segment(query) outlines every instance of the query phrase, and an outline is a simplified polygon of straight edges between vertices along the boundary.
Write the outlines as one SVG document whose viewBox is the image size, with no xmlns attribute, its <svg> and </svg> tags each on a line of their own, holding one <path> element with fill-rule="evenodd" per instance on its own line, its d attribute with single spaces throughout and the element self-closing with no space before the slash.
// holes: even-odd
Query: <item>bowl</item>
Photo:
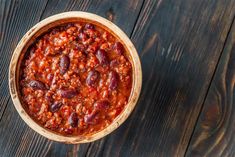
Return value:
<svg viewBox="0 0 235 157">
<path fill-rule="evenodd" d="M 85 12 L 75 11 L 71 11 L 58 14 L 47 18 L 38 23 L 29 30 L 23 37 L 16 47 L 11 60 L 9 70 L 9 85 L 11 97 L 15 107 L 21 117 L 28 126 L 38 133 L 47 138 L 55 141 L 73 144 L 91 142 L 101 138 L 109 134 L 116 129 L 126 120 L 133 110 L 137 102 L 138 98 L 140 94 L 142 83 L 142 76 L 141 65 L 138 54 L 134 46 L 126 34 L 119 28 L 114 24 L 106 19 L 94 14 Z M 96 25 L 104 29 L 120 40 L 127 52 L 127 56 L 132 64 L 132 79 L 133 79 L 131 92 L 127 104 L 121 113 L 115 118 L 111 124 L 102 130 L 96 133 L 90 135 L 74 136 L 65 136 L 51 131 L 45 128 L 33 120 L 24 108 L 20 97 L 19 86 L 19 77 L 20 65 L 26 52 L 28 48 L 36 39 L 38 37 L 52 28 L 65 23 L 71 22 L 75 22 L 77 21 L 84 22 L 88 22 Z"/>
</svg>

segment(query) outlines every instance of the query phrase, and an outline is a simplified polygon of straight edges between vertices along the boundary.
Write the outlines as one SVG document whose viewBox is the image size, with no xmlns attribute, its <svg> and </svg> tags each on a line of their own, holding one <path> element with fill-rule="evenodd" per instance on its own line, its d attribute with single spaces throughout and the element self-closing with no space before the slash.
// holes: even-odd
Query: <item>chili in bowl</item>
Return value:
<svg viewBox="0 0 235 157">
<path fill-rule="evenodd" d="M 14 51 L 10 65 L 9 74 L 9 84 L 11 96 L 16 109 L 24 121 L 33 129 L 40 134 L 52 140 L 69 143 L 84 143 L 93 141 L 103 137 L 110 133 L 126 120 L 134 108 L 138 99 L 141 90 L 142 78 L 141 66 L 138 55 L 133 45 L 128 37 L 115 25 L 109 21 L 101 17 L 94 14 L 82 12 L 67 12 L 52 16 L 40 22 L 28 31 L 19 43 Z"/>
</svg>

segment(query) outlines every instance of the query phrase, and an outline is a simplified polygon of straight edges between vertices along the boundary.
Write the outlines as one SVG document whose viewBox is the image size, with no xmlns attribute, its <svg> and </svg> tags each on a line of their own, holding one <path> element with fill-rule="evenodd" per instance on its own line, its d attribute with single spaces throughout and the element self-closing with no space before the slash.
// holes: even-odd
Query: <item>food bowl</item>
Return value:
<svg viewBox="0 0 235 157">
<path fill-rule="evenodd" d="M 113 23 L 101 17 L 91 13 L 73 11 L 59 14 L 49 17 L 32 27 L 23 37 L 17 46 L 14 52 L 10 63 L 9 74 L 9 85 L 11 97 L 13 101 L 15 107 L 21 117 L 28 125 L 30 127 L 38 133 L 47 138 L 55 141 L 69 143 L 74 144 L 91 142 L 101 138 L 109 134 L 117 128 L 126 120 L 133 110 L 137 102 L 141 89 L 142 81 L 142 77 L 141 64 L 136 50 L 134 46 L 130 40 L 124 32 Z M 40 36 L 45 33 L 50 29 L 65 23 L 69 23 L 71 22 L 88 22 L 102 28 L 107 31 L 115 37 L 118 38 L 125 48 L 127 52 L 127 57 L 131 63 L 132 67 L 132 87 L 128 102 L 121 113 L 112 121 L 112 123 L 102 130 L 93 134 L 90 134 L 78 136 L 65 136 L 54 132 L 45 128 L 39 124 L 28 114 L 23 105 L 20 94 L 19 85 L 20 66 L 23 59 L 30 45 Z"/>
</svg>

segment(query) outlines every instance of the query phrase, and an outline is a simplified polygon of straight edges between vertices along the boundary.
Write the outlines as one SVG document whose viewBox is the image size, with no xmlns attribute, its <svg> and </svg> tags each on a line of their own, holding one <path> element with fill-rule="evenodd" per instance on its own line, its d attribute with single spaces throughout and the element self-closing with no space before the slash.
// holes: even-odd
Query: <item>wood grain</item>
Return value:
<svg viewBox="0 0 235 157">
<path fill-rule="evenodd" d="M 119 156 L 126 157 L 133 156 L 137 157 L 142 156 L 155 156 L 159 157 L 184 156 L 188 144 L 196 121 L 205 98 L 221 53 L 235 13 L 235 0 L 186 0 L 145 0 L 142 10 L 137 21 L 138 13 L 141 8 L 142 1 L 112 1 L 106 0 L 88 1 L 84 0 L 78 1 L 53 0 L 45 1 L 31 1 L 21 0 L 13 1 L 0 0 L 0 14 L 0 51 L 1 55 L 0 60 L 0 81 L 0 102 L 1 106 L 0 113 L 4 113 L 0 122 L 0 156 L 81 156 L 108 156 Z M 86 10 L 108 18 L 122 28 L 131 38 L 135 45 L 141 57 L 143 72 L 143 86 L 141 96 L 136 108 L 129 119 L 120 128 L 110 135 L 100 140 L 90 144 L 78 145 L 68 145 L 52 142 L 40 136 L 28 128 L 20 118 L 14 108 L 9 96 L 7 84 L 7 73 L 9 60 L 12 52 L 18 41 L 26 31 L 30 27 L 42 19 L 53 14 L 70 10 Z M 32 14 L 26 14 L 22 7 Z M 234 152 L 230 151 L 232 157 Z M 135 30 L 131 29 L 135 26 Z"/>
<path fill-rule="evenodd" d="M 235 156 L 234 152 L 235 146 L 235 138 L 234 134 L 235 130 L 235 91 L 234 87 L 235 83 L 235 24 L 234 22 L 230 33 L 227 41 L 217 69 L 210 88 L 201 114 L 188 149 L 187 156 L 190 157 L 199 157 L 203 156 L 208 157 L 230 157 Z"/>
<path fill-rule="evenodd" d="M 196 121 L 207 93 L 213 74 L 221 53 L 223 46 L 234 16 L 235 7 L 234 2 L 230 0 L 220 1 L 210 0 L 206 1 L 202 0 L 170 0 L 161 0 L 157 1 L 151 0 L 146 0 L 139 18 L 131 38 L 136 46 L 141 57 L 143 72 L 143 84 L 142 93 L 138 104 L 133 114 L 124 125 L 111 135 L 99 141 L 92 143 L 88 150 L 87 156 L 133 156 L 137 157 L 142 156 L 154 156 L 161 157 L 184 156 L 189 141 Z"/>
<path fill-rule="evenodd" d="M 27 30 L 41 20 L 51 15 L 61 12 L 73 10 L 79 10 L 92 12 L 105 17 L 111 20 L 119 26 L 129 35 L 131 34 L 133 28 L 139 13 L 143 1 L 126 0 L 122 1 L 114 0 L 116 1 L 102 0 L 93 1 L 91 0 L 83 0 L 77 1 L 71 0 L 67 1 L 61 0 L 51 0 L 47 1 L 43 0 L 36 1 L 22 0 L 0 0 L 0 56 L 0 99 L 0 133 L 1 131 L 0 140 L 0 156 L 8 157 L 15 156 L 64 156 L 74 156 L 78 155 L 85 156 L 89 148 L 89 144 L 81 145 L 69 145 L 61 144 L 47 140 L 30 129 L 21 119 L 18 115 L 10 99 L 8 88 L 8 68 L 11 56 L 12 53 L 18 42 Z"/>
<path fill-rule="evenodd" d="M 13 51 L 17 43 L 20 38 L 25 32 L 28 29 L 40 19 L 36 15 L 41 13 L 46 4 L 46 1 L 36 2 L 30 1 L 27 3 L 22 2 L 24 1 L 13 1 L 9 0 L 9 1 L 5 0 L 7 1 L 0 1 L 1 14 L 0 19 L 1 20 L 0 25 L 0 60 L 0 95 L 0 104 L 1 102 L 0 111 L 0 120 L 5 109 L 6 105 L 10 99 L 9 94 L 8 85 L 8 69 L 12 51 Z M 33 17 L 28 18 L 25 14 L 29 14 Z M 34 10 L 30 10 L 31 6 L 33 8 L 38 8 Z M 18 14 L 17 16 L 15 15 Z"/>
</svg>

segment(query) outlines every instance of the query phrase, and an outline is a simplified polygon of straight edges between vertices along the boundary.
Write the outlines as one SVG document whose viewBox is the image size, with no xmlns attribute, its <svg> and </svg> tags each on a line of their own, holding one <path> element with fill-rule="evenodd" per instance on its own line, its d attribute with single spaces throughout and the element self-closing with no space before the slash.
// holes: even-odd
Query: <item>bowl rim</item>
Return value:
<svg viewBox="0 0 235 157">
<path fill-rule="evenodd" d="M 14 105 L 16 109 L 20 116 L 27 125 L 35 131 L 41 135 L 51 140 L 61 142 L 68 143 L 72 144 L 85 143 L 91 142 L 99 139 L 109 134 L 119 127 L 129 116 L 133 110 L 138 100 L 141 91 L 142 83 L 142 72 L 140 60 L 137 52 L 132 42 L 128 37 L 120 28 L 110 21 L 102 17 L 95 14 L 86 12 L 78 11 L 68 11 L 70 12 L 65 12 L 54 15 L 47 18 L 41 21 L 32 27 L 22 38 L 16 47 L 14 51 L 10 62 L 9 73 L 9 84 L 10 94 Z M 111 31 L 120 39 L 124 42 L 126 50 L 127 49 L 132 61 L 133 77 L 133 81 L 131 93 L 129 97 L 129 100 L 126 106 L 120 115 L 117 116 L 112 123 L 102 130 L 93 134 L 82 136 L 65 136 L 56 133 L 44 128 L 31 118 L 25 110 L 21 103 L 17 89 L 17 71 L 18 63 L 21 53 L 26 45 L 38 31 L 45 27 L 49 24 L 61 20 L 69 19 L 74 18 L 87 20 L 97 22 L 106 27 Z"/>
</svg>

